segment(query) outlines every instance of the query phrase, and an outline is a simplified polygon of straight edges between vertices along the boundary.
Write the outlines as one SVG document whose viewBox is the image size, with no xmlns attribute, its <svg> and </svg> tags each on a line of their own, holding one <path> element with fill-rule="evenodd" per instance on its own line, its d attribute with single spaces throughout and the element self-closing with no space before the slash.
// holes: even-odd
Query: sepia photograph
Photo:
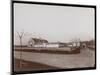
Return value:
<svg viewBox="0 0 100 75">
<path fill-rule="evenodd" d="M 13 57 L 12 62 L 13 72 L 16 73 L 37 72 L 58 71 L 62 70 L 65 71 L 73 70 L 90 69 L 95 69 L 96 67 L 96 32 L 95 28 L 96 22 L 96 7 L 91 5 L 78 5 L 50 3 L 34 2 L 16 1 L 12 1 L 12 18 L 13 36 L 12 59 Z"/>
</svg>

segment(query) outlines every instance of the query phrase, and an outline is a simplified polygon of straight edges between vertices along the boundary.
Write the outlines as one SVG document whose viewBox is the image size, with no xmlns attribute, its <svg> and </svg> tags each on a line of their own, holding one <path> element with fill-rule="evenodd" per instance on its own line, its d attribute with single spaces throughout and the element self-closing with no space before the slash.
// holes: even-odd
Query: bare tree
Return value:
<svg viewBox="0 0 100 75">
<path fill-rule="evenodd" d="M 24 32 L 19 32 L 21 33 L 17 32 L 19 38 L 21 51 L 20 52 L 20 56 L 19 67 L 22 68 L 22 41 L 24 34 Z"/>
<path fill-rule="evenodd" d="M 71 40 L 72 46 L 72 48 L 76 47 L 80 47 L 81 40 L 78 38 L 74 38 Z"/>
<path fill-rule="evenodd" d="M 23 37 L 26 36 L 34 35 L 31 33 L 26 32 L 26 34 L 23 30 L 22 32 L 17 32 L 19 39 L 20 43 L 20 47 L 21 51 L 20 52 L 20 56 L 19 67 L 22 68 L 22 53 L 23 47 L 22 49 L 23 41 Z"/>
</svg>

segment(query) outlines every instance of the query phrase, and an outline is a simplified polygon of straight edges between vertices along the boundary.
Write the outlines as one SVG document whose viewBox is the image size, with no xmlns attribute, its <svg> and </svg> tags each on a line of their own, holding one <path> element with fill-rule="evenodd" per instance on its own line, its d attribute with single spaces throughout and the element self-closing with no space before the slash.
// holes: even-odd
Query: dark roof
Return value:
<svg viewBox="0 0 100 75">
<path fill-rule="evenodd" d="M 34 38 L 31 39 L 34 40 L 36 42 L 41 42 L 42 43 L 43 42 L 48 43 L 48 41 L 44 39 Z"/>
</svg>

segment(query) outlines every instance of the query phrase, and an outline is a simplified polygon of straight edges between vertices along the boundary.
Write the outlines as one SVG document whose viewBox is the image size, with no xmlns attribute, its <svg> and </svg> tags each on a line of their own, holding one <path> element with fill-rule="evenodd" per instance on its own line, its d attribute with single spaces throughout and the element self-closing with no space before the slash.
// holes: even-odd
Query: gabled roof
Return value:
<svg viewBox="0 0 100 75">
<path fill-rule="evenodd" d="M 43 42 L 48 43 L 48 41 L 44 39 L 34 38 L 31 39 L 34 40 L 36 42 Z"/>
</svg>

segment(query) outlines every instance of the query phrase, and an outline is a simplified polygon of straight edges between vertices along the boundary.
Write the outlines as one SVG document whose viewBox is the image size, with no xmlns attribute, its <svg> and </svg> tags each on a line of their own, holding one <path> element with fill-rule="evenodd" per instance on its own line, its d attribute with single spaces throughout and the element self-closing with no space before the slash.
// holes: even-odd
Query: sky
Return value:
<svg viewBox="0 0 100 75">
<path fill-rule="evenodd" d="M 66 6 L 58 6 L 42 5 L 28 4 L 14 3 L 14 44 L 19 44 L 19 38 L 17 32 L 23 32 L 26 34 L 23 37 L 23 44 L 27 44 L 28 40 L 33 37 L 34 38 L 40 38 L 48 40 L 50 42 L 58 42 L 56 41 L 64 42 L 68 42 L 74 39 L 79 39 L 83 41 L 85 40 L 89 40 L 94 39 L 94 21 L 95 21 L 94 14 L 94 9 L 92 8 L 75 7 Z"/>
</svg>

